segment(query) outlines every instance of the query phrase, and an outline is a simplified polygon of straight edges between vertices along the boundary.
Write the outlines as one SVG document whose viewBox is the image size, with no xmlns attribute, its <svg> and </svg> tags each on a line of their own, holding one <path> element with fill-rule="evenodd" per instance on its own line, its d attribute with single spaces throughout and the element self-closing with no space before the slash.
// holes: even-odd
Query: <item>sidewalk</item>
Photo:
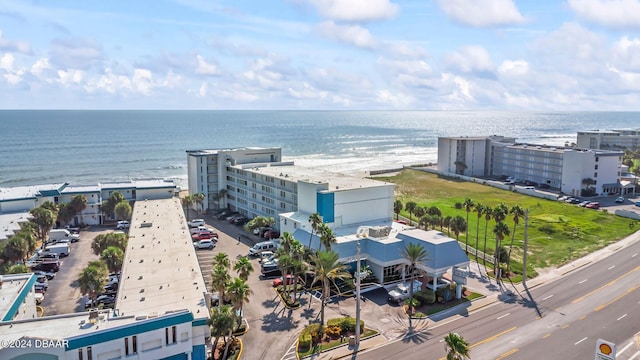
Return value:
<svg viewBox="0 0 640 360">
<path fill-rule="evenodd" d="M 495 280 L 484 277 L 477 271 L 483 267 L 472 261 L 470 265 L 471 274 L 468 279 L 467 288 L 484 294 L 484 297 L 473 301 L 469 306 L 461 307 L 455 307 L 433 315 L 428 318 L 431 324 L 429 328 L 433 329 L 445 322 L 452 321 L 458 317 L 464 312 L 471 313 L 501 301 L 501 298 L 511 298 L 516 293 L 524 292 L 525 288 L 523 284 L 512 285 L 508 283 L 502 284 L 496 284 Z M 526 281 L 527 288 L 531 289 L 546 283 L 552 282 L 560 278 L 564 275 L 594 262 L 601 260 L 614 253 L 630 245 L 640 241 L 640 230 L 622 240 L 558 268 L 552 268 L 539 274 L 536 278 Z M 305 359 L 322 360 L 343 359 L 354 355 L 354 348 L 345 345 L 335 349 L 311 356 Z M 358 352 L 370 350 L 386 344 L 396 339 L 387 339 L 384 335 L 380 334 L 370 338 L 362 340 Z M 389 323 L 389 329 L 376 329 L 381 332 L 394 328 L 405 324 Z M 640 336 L 637 341 L 640 345 Z"/>
</svg>

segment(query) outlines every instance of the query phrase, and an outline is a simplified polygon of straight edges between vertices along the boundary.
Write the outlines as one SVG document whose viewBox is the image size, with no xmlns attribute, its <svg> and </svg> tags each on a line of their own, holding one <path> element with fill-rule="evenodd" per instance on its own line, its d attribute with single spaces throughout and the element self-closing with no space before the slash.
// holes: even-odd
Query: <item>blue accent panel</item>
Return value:
<svg viewBox="0 0 640 360">
<path fill-rule="evenodd" d="M 160 359 L 161 360 L 186 360 L 188 359 L 188 355 L 183 353 L 179 354 L 177 354 L 167 357 Z"/>
<path fill-rule="evenodd" d="M 332 192 L 327 193 L 323 193 L 317 192 L 317 210 L 318 214 L 322 216 L 324 223 L 330 223 L 334 222 L 334 193 Z"/>
<path fill-rule="evenodd" d="M 207 319 L 197 319 L 192 322 L 192 326 L 203 326 L 207 325 Z"/>
<path fill-rule="evenodd" d="M 20 306 L 22 305 L 24 300 L 32 289 L 36 281 L 36 277 L 33 273 L 26 282 L 18 294 L 15 300 L 7 312 L 2 319 L 2 321 L 9 321 L 13 320 L 14 316 L 19 310 Z"/>
<path fill-rule="evenodd" d="M 192 360 L 206 360 L 206 349 L 204 344 L 200 345 L 194 345 L 192 348 L 192 357 L 191 355 Z"/>
<path fill-rule="evenodd" d="M 193 321 L 193 316 L 191 312 L 186 312 L 179 315 L 169 315 L 158 318 L 147 320 L 142 320 L 139 322 L 122 325 L 124 326 L 97 332 L 93 332 L 89 335 L 81 335 L 77 337 L 68 338 L 69 344 L 66 351 L 72 350 L 130 336 L 139 334 L 176 325 Z"/>
</svg>

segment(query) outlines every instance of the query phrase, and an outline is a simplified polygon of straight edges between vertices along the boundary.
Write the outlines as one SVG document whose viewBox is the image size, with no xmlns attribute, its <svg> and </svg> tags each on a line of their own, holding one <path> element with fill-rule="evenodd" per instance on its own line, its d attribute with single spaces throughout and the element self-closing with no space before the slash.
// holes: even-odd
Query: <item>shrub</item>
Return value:
<svg viewBox="0 0 640 360">
<path fill-rule="evenodd" d="M 320 331 L 321 327 L 320 324 L 314 323 L 315 324 L 311 324 L 304 328 L 301 334 L 301 335 L 306 334 L 310 336 L 315 343 L 319 342 L 320 336 Z"/>
<path fill-rule="evenodd" d="M 441 302 L 445 302 L 449 301 L 453 298 L 453 294 L 451 290 L 447 287 L 440 287 L 436 292 L 436 294 L 438 298 Z"/>
<path fill-rule="evenodd" d="M 456 202 L 454 205 L 455 209 L 462 209 L 463 205 L 461 202 Z"/>
<path fill-rule="evenodd" d="M 423 318 L 427 316 L 424 313 L 420 312 L 415 312 L 413 315 L 413 317 L 418 318 Z"/>
<path fill-rule="evenodd" d="M 421 303 L 415 296 L 411 299 L 409 299 L 405 300 L 405 305 L 410 305 L 411 303 L 414 309 L 420 306 L 421 304 Z"/>
<path fill-rule="evenodd" d="M 417 300 L 424 304 L 432 304 L 435 302 L 436 298 L 435 293 L 430 289 L 425 289 L 427 290 L 422 290 L 418 292 L 414 295 Z"/>
<path fill-rule="evenodd" d="M 311 346 L 312 340 L 312 336 L 303 332 L 299 337 L 299 343 L 298 341 L 299 346 L 299 350 L 308 350 Z"/>
<path fill-rule="evenodd" d="M 550 235 L 556 232 L 555 228 L 551 225 L 543 225 L 538 228 L 538 229 L 540 232 L 545 233 Z"/>
<path fill-rule="evenodd" d="M 348 317 L 342 318 L 329 319 L 327 322 L 327 326 L 339 326 L 343 332 L 350 332 L 355 331 L 356 319 L 349 316 Z M 364 329 L 364 322 L 362 319 L 360 322 L 360 328 L 362 332 Z"/>
<path fill-rule="evenodd" d="M 339 326 L 329 326 L 325 329 L 325 333 L 331 338 L 336 338 L 340 336 L 342 332 L 342 328 Z"/>
</svg>

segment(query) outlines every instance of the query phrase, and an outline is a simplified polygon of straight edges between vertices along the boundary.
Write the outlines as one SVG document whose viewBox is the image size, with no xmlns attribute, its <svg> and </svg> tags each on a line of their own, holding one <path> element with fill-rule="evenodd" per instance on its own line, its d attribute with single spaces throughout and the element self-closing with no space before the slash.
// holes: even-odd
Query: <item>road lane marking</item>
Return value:
<svg viewBox="0 0 640 360">
<path fill-rule="evenodd" d="M 625 351 L 635 343 L 632 341 L 623 348 L 621 350 L 617 351 L 616 355 L 619 355 Z"/>
<path fill-rule="evenodd" d="M 617 319 L 618 321 L 622 319 L 627 316 L 626 312 L 625 314 L 621 316 L 618 318 Z"/>
<path fill-rule="evenodd" d="M 562 329 L 565 329 L 569 327 L 571 325 L 568 324 L 566 324 L 562 326 Z"/>
<path fill-rule="evenodd" d="M 519 349 L 513 349 L 500 355 L 496 360 L 500 360 L 505 358 L 519 351 Z"/>
<path fill-rule="evenodd" d="M 632 360 L 636 359 L 639 355 L 640 357 L 640 352 L 636 352 L 633 356 L 628 359 L 628 360 Z"/>
<path fill-rule="evenodd" d="M 545 339 L 551 336 L 551 333 L 549 333 L 545 335 L 544 334 L 543 339 Z"/>
<path fill-rule="evenodd" d="M 495 319 L 499 320 L 506 317 L 510 315 L 510 313 L 506 313 L 506 314 L 500 316 Z"/>
<path fill-rule="evenodd" d="M 586 318 L 586 315 L 582 315 L 579 319 L 580 320 L 582 320 Z"/>
<path fill-rule="evenodd" d="M 576 345 L 577 345 L 582 342 L 588 339 L 586 338 L 588 337 L 584 337 L 584 338 L 573 344 Z"/>
<path fill-rule="evenodd" d="M 616 267 L 614 266 L 616 265 L 613 265 L 607 269 L 610 270 Z"/>
<path fill-rule="evenodd" d="M 551 295 L 550 295 L 546 297 L 542 298 L 542 300 L 546 300 L 554 296 L 553 294 Z"/>
<path fill-rule="evenodd" d="M 513 327 L 511 328 L 506 330 L 502 332 L 483 340 L 468 347 L 470 349 L 477 346 L 494 340 L 503 335 L 516 329 L 517 329 L 517 327 Z"/>
<path fill-rule="evenodd" d="M 599 306 L 594 309 L 596 312 L 601 310 L 605 308 L 615 302 L 619 300 L 630 293 L 634 291 L 640 287 L 640 284 L 639 284 L 629 289 L 624 293 L 616 297 L 607 303 Z"/>
<path fill-rule="evenodd" d="M 637 256 L 637 253 L 635 253 L 630 257 L 634 258 L 633 257 Z"/>
<path fill-rule="evenodd" d="M 573 304 L 577 303 L 583 300 L 587 297 L 605 288 L 614 284 L 620 279 L 627 276 L 628 275 L 639 270 L 640 270 L 640 266 L 639 266 L 620 276 L 606 284 L 598 288 L 593 290 L 586 294 L 573 300 L 572 303 Z"/>
<path fill-rule="evenodd" d="M 581 281 L 577 284 L 581 284 L 587 281 L 587 279 L 585 279 Z"/>
</svg>

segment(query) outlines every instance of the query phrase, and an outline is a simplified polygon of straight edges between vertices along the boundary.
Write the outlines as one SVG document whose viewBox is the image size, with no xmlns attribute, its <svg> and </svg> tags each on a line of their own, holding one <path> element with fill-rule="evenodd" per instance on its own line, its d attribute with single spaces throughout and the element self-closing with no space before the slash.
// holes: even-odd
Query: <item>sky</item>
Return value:
<svg viewBox="0 0 640 360">
<path fill-rule="evenodd" d="M 0 109 L 181 109 L 244 110 L 501 110 L 546 111 L 634 111 L 640 108 L 640 0 L 225 0 L 152 0 L 120 1 L 0 0 Z"/>
</svg>

